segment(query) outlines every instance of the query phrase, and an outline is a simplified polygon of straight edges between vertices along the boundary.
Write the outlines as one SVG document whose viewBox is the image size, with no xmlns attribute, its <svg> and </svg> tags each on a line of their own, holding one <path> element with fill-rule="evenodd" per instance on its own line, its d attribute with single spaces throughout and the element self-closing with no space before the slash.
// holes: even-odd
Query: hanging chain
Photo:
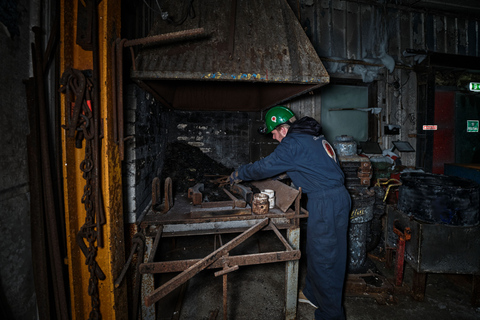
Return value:
<svg viewBox="0 0 480 320">
<path fill-rule="evenodd" d="M 95 182 L 93 178 L 94 158 L 95 147 L 94 142 L 95 132 L 91 98 L 93 89 L 93 85 L 91 79 L 85 76 L 85 72 L 73 69 L 67 69 L 62 76 L 62 85 L 61 92 L 66 93 L 66 106 L 67 124 L 64 128 L 68 130 L 68 135 L 71 137 L 76 136 L 76 147 L 81 149 L 82 141 L 85 140 L 85 156 L 80 165 L 82 176 L 85 181 L 84 191 L 81 200 L 86 212 L 85 221 L 78 233 L 76 238 L 79 246 L 86 258 L 85 264 L 88 265 L 88 270 L 90 274 L 88 292 L 91 298 L 91 311 L 89 315 L 89 320 L 96 320 L 101 319 L 98 283 L 99 279 L 104 280 L 105 276 L 96 262 L 97 250 L 97 237 L 98 233 L 96 221 L 95 208 L 95 201 L 99 201 L 97 200 L 93 191 Z M 88 242 L 86 246 L 84 239 Z M 73 104 L 71 99 L 75 99 Z"/>
</svg>

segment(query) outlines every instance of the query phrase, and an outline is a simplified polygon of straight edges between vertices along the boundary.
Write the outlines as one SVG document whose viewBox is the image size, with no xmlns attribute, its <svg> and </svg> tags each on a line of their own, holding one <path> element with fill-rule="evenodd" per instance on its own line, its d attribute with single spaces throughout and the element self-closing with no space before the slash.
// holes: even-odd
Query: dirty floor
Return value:
<svg viewBox="0 0 480 320">
<path fill-rule="evenodd" d="M 374 271 L 372 286 L 391 288 L 387 292 L 376 294 L 347 292 L 344 305 L 346 310 L 347 320 L 367 320 L 402 319 L 441 320 L 446 319 L 467 320 L 480 319 L 480 307 L 473 307 L 471 303 L 472 283 L 472 276 L 462 275 L 428 274 L 425 298 L 422 302 L 413 300 L 410 294 L 410 288 L 412 284 L 412 269 L 406 264 L 403 286 L 395 289 L 393 285 L 394 270 L 386 268 L 382 258 L 373 255 L 368 261 Z M 238 270 L 228 274 L 228 319 L 243 320 L 284 319 L 284 286 L 285 270 L 284 263 L 276 263 L 242 267 Z M 214 272 L 219 270 L 205 270 L 188 281 L 182 293 L 181 288 L 170 294 L 157 303 L 158 313 L 157 320 L 223 319 L 223 284 L 222 277 L 215 277 Z M 203 258 L 214 250 L 213 244 L 214 236 L 198 236 L 165 241 L 162 250 L 169 259 Z M 269 250 L 283 250 L 283 246 L 270 230 L 255 235 L 231 252 L 232 255 L 240 253 L 244 254 L 262 252 Z M 307 304 L 299 303 L 297 311 L 297 320 L 314 319 L 314 309 Z M 305 256 L 300 260 L 299 287 L 303 287 L 305 275 Z M 165 275 L 157 281 L 166 281 L 170 275 Z M 223 243 L 236 235 L 224 236 Z M 359 278 L 353 274 L 353 279 Z"/>
</svg>

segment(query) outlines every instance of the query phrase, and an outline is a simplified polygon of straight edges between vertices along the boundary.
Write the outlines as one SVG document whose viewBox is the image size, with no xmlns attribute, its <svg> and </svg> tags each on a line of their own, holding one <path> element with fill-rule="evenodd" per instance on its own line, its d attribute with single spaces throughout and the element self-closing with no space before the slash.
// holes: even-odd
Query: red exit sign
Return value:
<svg viewBox="0 0 480 320">
<path fill-rule="evenodd" d="M 423 125 L 423 130 L 437 130 L 437 125 Z"/>
</svg>

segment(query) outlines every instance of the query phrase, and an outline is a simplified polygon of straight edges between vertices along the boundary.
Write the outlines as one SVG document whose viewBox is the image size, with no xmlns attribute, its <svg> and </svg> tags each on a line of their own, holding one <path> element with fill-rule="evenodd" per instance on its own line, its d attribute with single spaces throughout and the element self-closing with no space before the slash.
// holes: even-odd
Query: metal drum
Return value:
<svg viewBox="0 0 480 320">
<path fill-rule="evenodd" d="M 412 172 L 402 174 L 401 177 L 402 184 L 399 188 L 398 208 L 421 222 L 459 226 L 473 226 L 479 224 L 479 184 L 467 179 L 449 176 L 426 173 Z"/>
<path fill-rule="evenodd" d="M 357 145 L 352 136 L 342 135 L 336 137 L 333 146 L 338 156 L 352 156 L 357 154 Z"/>
<path fill-rule="evenodd" d="M 369 224 L 374 216 L 374 206 L 375 198 L 374 194 L 365 194 L 349 190 L 352 198 L 352 210 L 350 216 L 348 243 L 349 251 L 349 258 L 348 267 L 349 273 L 354 273 L 363 272 L 367 257 L 367 238 L 369 230 Z"/>
</svg>

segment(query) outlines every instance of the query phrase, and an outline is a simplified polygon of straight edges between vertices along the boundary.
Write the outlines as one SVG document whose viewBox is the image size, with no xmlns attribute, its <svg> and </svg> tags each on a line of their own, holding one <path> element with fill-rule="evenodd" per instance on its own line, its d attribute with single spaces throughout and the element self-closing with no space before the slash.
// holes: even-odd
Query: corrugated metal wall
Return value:
<svg viewBox="0 0 480 320">
<path fill-rule="evenodd" d="M 339 0 L 288 0 L 332 78 L 351 79 L 360 79 L 364 82 L 378 81 L 377 105 L 384 109 L 380 115 L 379 143 L 383 149 L 392 147 L 391 141 L 399 140 L 408 141 L 415 147 L 416 141 L 417 77 L 412 69 L 419 57 L 403 56 L 405 49 L 425 50 L 451 54 L 479 56 L 479 29 L 480 19 L 468 19 L 448 13 L 442 15 L 429 13 L 397 6 L 376 5 L 360 0 L 343 1 Z M 313 95 L 307 95 L 290 103 L 293 110 L 302 115 L 310 115 L 320 120 L 321 99 L 318 91 Z M 401 126 L 400 135 L 386 136 L 382 133 L 385 124 L 396 124 Z M 405 153 L 401 155 L 404 165 L 415 166 L 415 153 Z"/>
</svg>

